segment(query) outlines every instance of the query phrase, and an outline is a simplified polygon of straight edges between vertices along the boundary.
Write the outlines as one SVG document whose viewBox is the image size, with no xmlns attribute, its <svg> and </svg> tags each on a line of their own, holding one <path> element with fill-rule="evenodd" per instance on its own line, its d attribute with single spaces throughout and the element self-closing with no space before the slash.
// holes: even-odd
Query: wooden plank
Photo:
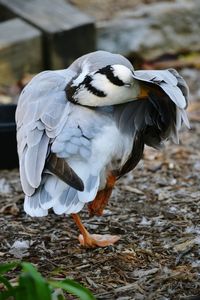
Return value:
<svg viewBox="0 0 200 300">
<path fill-rule="evenodd" d="M 80 11 L 71 5 L 65 2 L 65 0 L 30 0 L 26 1 L 20 0 L 14 0 L 10 1 L 4 0 L 0 0 L 1 9 L 9 10 L 14 14 L 25 20 L 29 23 L 40 29 L 43 33 L 44 46 L 43 53 L 46 67 L 51 68 L 63 68 L 70 64 L 73 60 L 82 55 L 95 49 L 95 29 L 93 19 Z"/>
<path fill-rule="evenodd" d="M 0 4 L 0 22 L 1 22 L 14 18 L 14 16 L 13 12 L 1 5 L 1 2 Z"/>
<path fill-rule="evenodd" d="M 0 23 L 0 80 L 0 84 L 11 84 L 15 82 L 19 79 L 26 73 L 37 73 L 43 69 L 42 54 L 42 40 L 40 31 L 23 21 L 16 18 Z"/>
</svg>

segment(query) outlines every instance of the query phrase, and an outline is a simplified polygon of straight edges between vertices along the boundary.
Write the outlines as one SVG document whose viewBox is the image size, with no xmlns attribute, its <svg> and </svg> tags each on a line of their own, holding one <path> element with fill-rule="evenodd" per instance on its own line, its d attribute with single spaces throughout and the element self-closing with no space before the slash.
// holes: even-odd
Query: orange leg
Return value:
<svg viewBox="0 0 200 300">
<path fill-rule="evenodd" d="M 116 181 L 116 176 L 115 176 L 112 174 L 110 174 L 107 179 L 107 181 L 106 185 L 104 189 L 98 192 L 96 198 L 88 205 L 88 209 L 91 217 L 92 216 L 96 215 L 101 216 L 103 213 L 103 211 L 107 204 L 112 192 L 114 185 Z"/>
<path fill-rule="evenodd" d="M 80 218 L 78 214 L 72 214 L 72 216 L 75 222 L 81 233 L 78 238 L 81 245 L 92 248 L 95 247 L 105 247 L 111 245 L 112 245 L 120 239 L 120 237 L 112 235 L 106 235 L 90 234 L 86 229 L 82 223 Z"/>
</svg>

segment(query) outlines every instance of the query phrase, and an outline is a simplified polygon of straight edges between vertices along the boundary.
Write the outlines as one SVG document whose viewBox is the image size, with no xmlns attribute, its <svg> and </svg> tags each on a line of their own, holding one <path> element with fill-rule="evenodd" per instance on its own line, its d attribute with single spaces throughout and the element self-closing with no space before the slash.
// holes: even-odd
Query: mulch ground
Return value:
<svg viewBox="0 0 200 300">
<path fill-rule="evenodd" d="M 145 150 L 144 158 L 133 172 L 118 182 L 103 217 L 88 218 L 87 208 L 81 215 L 84 223 L 90 232 L 103 234 L 108 233 L 121 235 L 121 239 L 115 246 L 98 249 L 85 249 L 79 245 L 77 239 L 78 231 L 71 218 L 63 216 L 56 216 L 51 212 L 48 217 L 38 219 L 29 217 L 23 212 L 23 195 L 20 184 L 18 170 L 6 171 L 0 171 L 0 220 L 1 224 L 0 237 L 0 262 L 5 262 L 22 259 L 31 262 L 36 265 L 41 273 L 47 277 L 62 279 L 66 277 L 73 278 L 86 286 L 93 292 L 97 299 L 116 299 L 121 300 L 140 299 L 186 299 L 190 296 L 200 294 L 200 191 L 199 187 L 200 177 L 200 126 L 198 122 L 192 122 L 190 131 L 184 130 L 180 137 L 181 142 L 178 146 L 168 142 L 165 149 L 158 151 L 149 148 Z M 12 245 L 17 241 L 23 241 L 27 246 L 23 249 L 18 249 Z M 11 274 L 12 278 L 17 274 Z"/>
</svg>

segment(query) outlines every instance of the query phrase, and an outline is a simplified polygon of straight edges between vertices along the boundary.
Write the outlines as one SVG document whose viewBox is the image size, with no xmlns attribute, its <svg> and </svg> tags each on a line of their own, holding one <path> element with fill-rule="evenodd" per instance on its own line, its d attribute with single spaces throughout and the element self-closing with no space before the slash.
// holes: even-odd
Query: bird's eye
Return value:
<svg viewBox="0 0 200 300">
<path fill-rule="evenodd" d="M 125 83 L 124 86 L 127 87 L 131 87 L 133 85 L 130 83 Z"/>
</svg>

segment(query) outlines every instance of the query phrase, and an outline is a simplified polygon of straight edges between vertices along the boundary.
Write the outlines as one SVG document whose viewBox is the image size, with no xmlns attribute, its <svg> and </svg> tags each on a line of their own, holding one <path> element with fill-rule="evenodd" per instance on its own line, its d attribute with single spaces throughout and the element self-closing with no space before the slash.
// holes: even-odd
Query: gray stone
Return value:
<svg viewBox="0 0 200 300">
<path fill-rule="evenodd" d="M 127 56 L 132 54 L 137 53 L 144 59 L 153 59 L 167 53 L 170 54 L 174 54 L 180 52 L 195 51 L 200 50 L 200 1 L 198 0 L 189 1 L 183 0 L 178 0 L 172 3 L 168 2 L 156 3 L 149 5 L 142 5 L 134 10 L 124 11 L 117 15 L 114 19 L 97 23 L 97 48 L 113 52 L 117 52 Z"/>
</svg>

